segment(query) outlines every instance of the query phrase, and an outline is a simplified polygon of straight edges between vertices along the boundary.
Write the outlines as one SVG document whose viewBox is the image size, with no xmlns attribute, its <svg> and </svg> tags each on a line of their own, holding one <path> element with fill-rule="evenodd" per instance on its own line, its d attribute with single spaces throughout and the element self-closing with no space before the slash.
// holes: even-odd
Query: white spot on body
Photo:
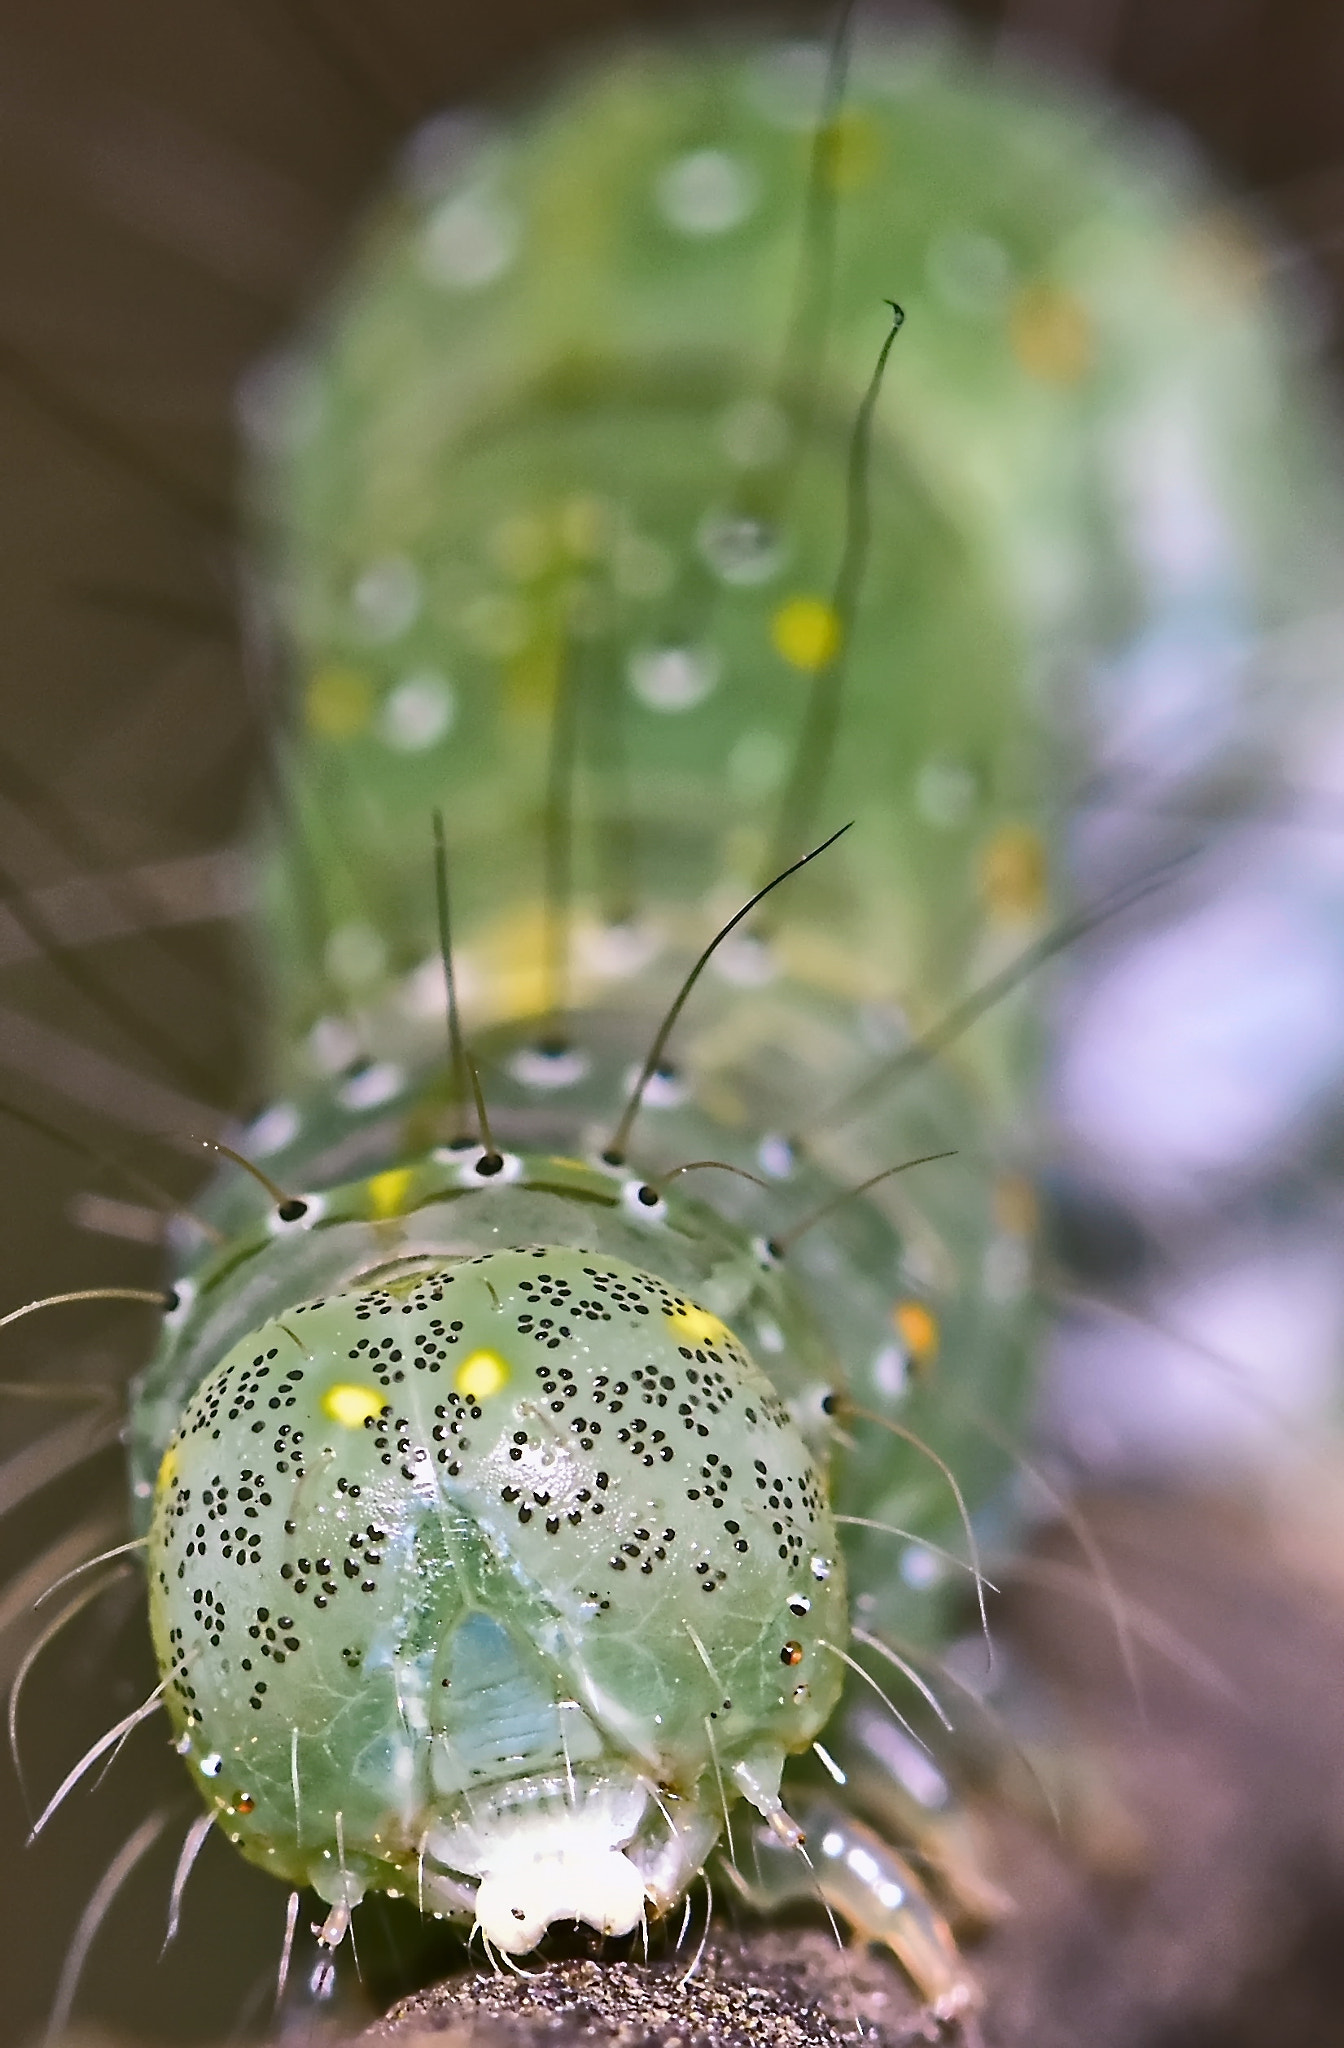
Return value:
<svg viewBox="0 0 1344 2048">
<path fill-rule="evenodd" d="M 719 978 L 733 986 L 748 988 L 763 987 L 775 978 L 779 970 L 777 959 L 770 945 L 756 935 L 735 933 L 722 943 L 712 958 L 712 968 Z"/>
<path fill-rule="evenodd" d="M 656 957 L 663 944 L 662 934 L 653 925 L 646 923 L 621 923 L 599 926 L 581 926 L 576 937 L 576 950 L 580 964 L 589 972 L 605 978 L 624 978 L 638 973 Z"/>
<path fill-rule="evenodd" d="M 437 953 L 429 956 L 407 975 L 400 986 L 399 1002 L 404 1015 L 420 1021 L 440 1023 L 446 1018 L 447 992 L 446 978 L 441 957 Z M 454 945 L 453 954 L 454 975 L 459 1001 L 470 1003 L 479 992 L 480 977 L 475 965 L 467 954 Z"/>
<path fill-rule="evenodd" d="M 477 186 L 444 199 L 432 212 L 421 234 L 420 261 L 423 274 L 433 283 L 453 292 L 481 291 L 504 277 L 515 261 L 521 241 L 521 225 L 515 210 L 489 188 Z"/>
<path fill-rule="evenodd" d="M 265 1158 L 285 1149 L 297 1136 L 300 1126 L 300 1115 L 296 1106 L 288 1102 L 279 1102 L 270 1106 L 257 1117 L 244 1134 L 243 1148 L 249 1157 Z"/>
<path fill-rule="evenodd" d="M 386 698 L 379 713 L 378 730 L 385 743 L 396 751 L 405 752 L 423 751 L 439 742 L 450 732 L 455 721 L 457 706 L 452 684 L 440 670 L 428 668 L 413 672 L 396 685 Z"/>
<path fill-rule="evenodd" d="M 795 1164 L 794 1150 L 787 1138 L 778 1134 L 767 1134 L 760 1142 L 757 1154 L 757 1161 L 763 1172 L 773 1179 L 785 1180 L 791 1177 Z"/>
<path fill-rule="evenodd" d="M 633 694 L 650 709 L 667 713 L 684 711 L 695 707 L 710 694 L 719 680 L 722 661 L 714 648 L 666 646 L 657 648 L 636 650 L 628 660 L 628 678 Z"/>
<path fill-rule="evenodd" d="M 366 566 L 357 577 L 352 588 L 351 601 L 356 624 L 366 640 L 373 643 L 384 643 L 400 637 L 414 622 L 420 611 L 422 595 L 420 577 L 415 565 L 404 556 L 390 556 Z"/>
<path fill-rule="evenodd" d="M 936 1554 L 920 1544 L 907 1544 L 899 1554 L 898 1567 L 902 1580 L 915 1591 L 928 1590 L 941 1583 L 946 1574 L 944 1562 Z"/>
<path fill-rule="evenodd" d="M 349 1077 L 338 1089 L 338 1099 L 345 1108 L 360 1110 L 378 1107 L 391 1100 L 403 1090 L 406 1078 L 402 1068 L 390 1062 L 376 1062 Z"/>
<path fill-rule="evenodd" d="M 357 1032 L 346 1019 L 336 1016 L 328 1016 L 319 1019 L 310 1030 L 306 1044 L 309 1057 L 315 1069 L 325 1074 L 334 1074 L 349 1066 L 360 1050 L 360 1042 Z"/>
<path fill-rule="evenodd" d="M 906 1391 L 909 1377 L 906 1357 L 902 1349 L 894 1344 L 880 1350 L 872 1363 L 872 1378 L 875 1389 L 892 1401 L 900 1399 Z"/>
<path fill-rule="evenodd" d="M 688 1092 L 685 1082 L 677 1070 L 669 1066 L 656 1069 L 649 1077 L 643 1092 L 642 1103 L 645 1108 L 658 1109 L 675 1109 L 686 1102 Z M 632 1091 L 640 1079 L 642 1066 L 630 1065 L 623 1078 L 623 1087 L 627 1092 Z"/>
<path fill-rule="evenodd" d="M 592 1066 L 588 1054 L 578 1047 L 566 1046 L 551 1050 L 538 1046 L 525 1046 L 518 1049 L 508 1060 L 508 1072 L 524 1086 L 545 1091 L 563 1090 L 575 1085 L 586 1077 Z"/>
<path fill-rule="evenodd" d="M 730 586 L 753 587 L 765 584 L 777 575 L 784 563 L 785 551 L 777 530 L 763 522 L 740 514 L 716 510 L 706 514 L 697 531 L 697 544 L 704 561 L 722 581 Z"/>
<path fill-rule="evenodd" d="M 706 148 L 686 153 L 666 166 L 658 176 L 655 193 L 658 210 L 667 224 L 677 232 L 692 238 L 712 238 L 732 231 L 750 216 L 759 195 L 759 180 L 754 168 L 738 157 L 720 149 Z"/>
</svg>

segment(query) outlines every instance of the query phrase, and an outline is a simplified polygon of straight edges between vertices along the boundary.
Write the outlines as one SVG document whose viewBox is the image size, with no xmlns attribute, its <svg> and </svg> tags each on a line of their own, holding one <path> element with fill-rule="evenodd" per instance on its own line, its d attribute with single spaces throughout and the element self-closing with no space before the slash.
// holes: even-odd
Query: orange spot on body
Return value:
<svg viewBox="0 0 1344 2048">
<path fill-rule="evenodd" d="M 908 1298 L 898 1303 L 892 1310 L 892 1324 L 904 1347 L 911 1367 L 917 1372 L 922 1372 L 930 1366 L 936 1356 L 940 1339 L 939 1324 L 933 1311 L 924 1303 L 916 1299 Z"/>
<path fill-rule="evenodd" d="M 993 1196 L 994 1216 L 1000 1228 L 1011 1235 L 1026 1238 L 1034 1234 L 1038 1218 L 1038 1205 L 1034 1186 L 1024 1175 L 1013 1174 L 1003 1176 L 996 1184 Z"/>
<path fill-rule="evenodd" d="M 1048 859 L 1041 835 L 1028 825 L 1005 825 L 993 835 L 980 852 L 980 889 L 991 915 L 1002 921 L 1017 921 L 1035 917 L 1045 908 Z"/>
<path fill-rule="evenodd" d="M 1087 311 L 1078 299 L 1058 287 L 1039 283 L 1026 286 L 1014 299 L 1009 318 L 1009 336 L 1012 352 L 1020 367 L 1030 376 L 1042 382 L 1062 386 L 1078 384 L 1092 368 L 1095 352 L 1094 330 Z"/>
</svg>

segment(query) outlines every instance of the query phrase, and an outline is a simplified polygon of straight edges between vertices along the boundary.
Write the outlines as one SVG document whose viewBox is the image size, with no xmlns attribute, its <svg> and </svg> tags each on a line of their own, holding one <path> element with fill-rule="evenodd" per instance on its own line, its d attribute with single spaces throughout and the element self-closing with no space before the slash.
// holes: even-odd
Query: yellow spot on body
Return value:
<svg viewBox="0 0 1344 2048">
<path fill-rule="evenodd" d="M 401 1214 L 405 1198 L 413 1177 L 411 1170 L 403 1168 L 386 1171 L 370 1179 L 367 1185 L 371 1213 L 375 1218 L 385 1219 Z"/>
<path fill-rule="evenodd" d="M 826 183 L 832 191 L 840 193 L 853 192 L 871 183 L 878 172 L 882 156 L 882 135 L 877 125 L 871 118 L 856 110 L 845 110 L 826 126 L 821 136 L 823 173 Z"/>
<path fill-rule="evenodd" d="M 368 678 L 352 668 L 332 666 L 317 671 L 309 681 L 304 702 L 305 721 L 310 732 L 322 738 L 337 740 L 349 738 L 367 728 L 372 712 L 372 691 Z"/>
<path fill-rule="evenodd" d="M 696 1345 L 709 1344 L 718 1347 L 730 1345 L 734 1342 L 732 1334 L 719 1317 L 693 1303 L 689 1303 L 666 1316 L 667 1325 L 673 1333 Z"/>
<path fill-rule="evenodd" d="M 1083 305 L 1069 293 L 1049 285 L 1035 284 L 1025 287 L 1014 299 L 1009 318 L 1009 338 L 1014 356 L 1023 371 L 1040 381 L 1065 386 L 1078 383 L 1092 367 L 1094 355 L 1093 326 Z"/>
<path fill-rule="evenodd" d="M 165 1493 L 174 1483 L 177 1475 L 178 1465 L 176 1442 L 169 1444 L 165 1450 L 158 1471 L 155 1490 L 160 1494 Z"/>
<path fill-rule="evenodd" d="M 996 832 L 982 849 L 980 857 L 980 888 L 990 913 L 1000 920 L 1015 921 L 1037 916 L 1046 905 L 1047 859 L 1044 843 L 1039 833 L 1027 825 L 1008 825 Z"/>
<path fill-rule="evenodd" d="M 491 1397 L 507 1384 L 511 1377 L 510 1367 L 498 1353 L 487 1349 L 480 1349 L 473 1352 L 456 1371 L 453 1384 L 458 1393 L 477 1401 Z"/>
<path fill-rule="evenodd" d="M 342 1427 L 350 1429 L 361 1428 L 366 1421 L 377 1416 L 385 1405 L 385 1396 L 373 1388 L 350 1383 L 336 1383 L 323 1395 L 320 1406 L 326 1415 Z"/>
<path fill-rule="evenodd" d="M 795 596 L 779 607 L 771 619 L 771 638 L 776 651 L 791 665 L 806 672 L 816 672 L 826 667 L 839 651 L 842 635 L 841 623 L 833 606 L 825 600 L 814 596 Z"/>
<path fill-rule="evenodd" d="M 936 1356 L 940 1335 L 938 1321 L 932 1310 L 922 1301 L 907 1299 L 896 1304 L 892 1311 L 891 1321 L 905 1349 L 912 1368 L 919 1372 L 927 1368 Z"/>
</svg>

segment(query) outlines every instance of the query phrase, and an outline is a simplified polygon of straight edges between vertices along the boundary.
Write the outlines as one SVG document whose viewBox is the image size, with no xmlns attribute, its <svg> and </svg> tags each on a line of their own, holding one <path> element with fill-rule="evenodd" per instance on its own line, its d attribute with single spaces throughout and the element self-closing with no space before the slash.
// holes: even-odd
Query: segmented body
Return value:
<svg viewBox="0 0 1344 2048">
<path fill-rule="evenodd" d="M 1211 233 L 1059 110 L 923 69 L 918 53 L 864 44 L 828 112 L 818 51 L 647 52 L 590 74 L 511 131 L 450 119 L 423 132 L 316 339 L 253 391 L 265 452 L 271 588 L 299 677 L 286 824 L 265 856 L 278 1097 L 241 1145 L 286 1197 L 231 1174 L 202 1207 L 221 1241 L 187 1263 L 163 1345 L 133 1397 L 134 1488 L 149 1523 L 151 1619 L 178 1743 L 223 1829 L 256 1861 L 325 1898 L 331 1942 L 367 1890 L 394 1889 L 522 1951 L 566 1916 L 621 1931 L 679 1902 L 743 1798 L 796 1859 L 795 1806 L 823 1846 L 802 1878 L 893 1945 L 949 2011 L 967 1995 L 954 1954 L 895 1851 L 945 1800 L 848 1664 L 862 1643 L 913 1673 L 958 1622 L 972 1587 L 962 1498 L 986 1542 L 1011 1532 L 1007 1452 L 1030 1397 L 1034 1026 L 1020 993 L 932 1059 L 908 1048 L 1045 930 L 1048 789 L 1082 754 L 1047 740 L 1059 670 L 1242 605 L 1262 625 L 1304 600 L 1281 502 L 1312 467 L 1237 408 L 1265 345 Z M 612 1136 L 659 1017 L 702 944 L 781 856 L 852 817 L 854 831 L 720 952 L 621 1145 Z M 461 1090 L 447 1061 L 429 824 L 447 813 L 461 980 L 491 1122 L 490 1142 L 464 1144 Z M 1208 790 L 1236 764 L 1247 726 L 1226 686 L 1224 731 L 1187 705 L 1133 742 L 1166 798 Z M 888 293 L 912 313 L 875 421 L 861 498 L 845 497 L 855 411 L 885 329 Z M 1226 550 L 1150 546 L 1161 511 L 1212 503 L 1259 575 L 1229 596 Z M 1180 408 L 1187 470 L 1164 492 L 1132 465 Z M 932 1153 L 943 1156 L 789 1235 L 847 1185 Z M 820 1735 L 849 1782 L 825 1804 L 818 1766 L 780 1768 Z M 1094 863 L 1109 881 L 1137 866 L 1124 833 Z M 868 542 L 860 588 L 843 590 L 859 519 Z"/>
</svg>

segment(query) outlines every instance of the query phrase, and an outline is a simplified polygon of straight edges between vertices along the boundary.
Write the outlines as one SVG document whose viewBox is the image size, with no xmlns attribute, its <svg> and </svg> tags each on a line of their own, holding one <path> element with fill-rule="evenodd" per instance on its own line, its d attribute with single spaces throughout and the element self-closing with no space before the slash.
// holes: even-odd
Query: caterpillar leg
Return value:
<svg viewBox="0 0 1344 2048">
<path fill-rule="evenodd" d="M 794 1900 L 818 1897 L 862 1938 L 890 1947 L 921 1995 L 933 2019 L 953 2022 L 977 2008 L 981 1996 L 963 1961 L 950 1928 L 905 1859 L 874 1830 L 826 1801 L 809 1805 L 802 1815 L 807 1850 L 791 1848 L 768 1829 L 757 1830 L 755 1867 L 749 1879 L 739 1869 L 731 1872 L 739 1888 L 758 1910 L 768 1910 Z"/>
</svg>

